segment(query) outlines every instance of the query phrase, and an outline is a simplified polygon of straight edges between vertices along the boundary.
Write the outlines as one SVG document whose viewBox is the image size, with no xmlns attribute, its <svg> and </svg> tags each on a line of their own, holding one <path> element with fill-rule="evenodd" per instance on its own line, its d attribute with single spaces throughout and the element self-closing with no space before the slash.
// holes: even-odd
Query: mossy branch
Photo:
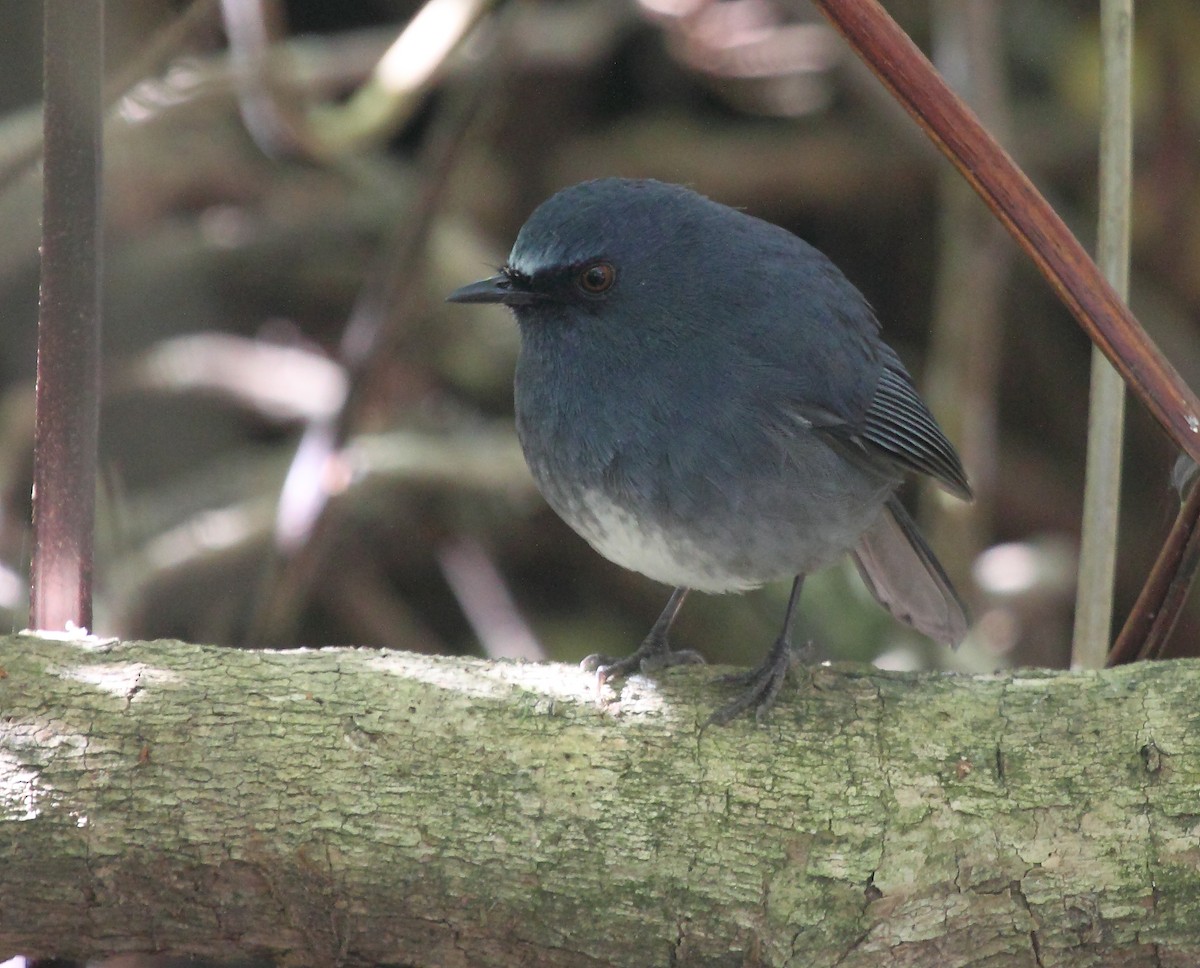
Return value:
<svg viewBox="0 0 1200 968">
<path fill-rule="evenodd" d="M 233 650 L 171 642 L 84 644 L 13 637 L 0 640 L 0 952 L 81 957 L 125 950 L 269 958 L 281 964 L 542 965 L 1136 965 L 1197 963 L 1200 919 L 1200 661 L 1144 664 L 1088 674 L 1032 671 L 990 676 L 885 673 L 868 667 L 820 667 L 796 678 L 764 727 L 749 718 L 724 728 L 699 728 L 723 693 L 706 669 L 674 669 L 656 683 L 637 676 L 598 705 L 594 678 L 562 665 L 496 663 L 359 649 L 275 652 Z"/>
</svg>

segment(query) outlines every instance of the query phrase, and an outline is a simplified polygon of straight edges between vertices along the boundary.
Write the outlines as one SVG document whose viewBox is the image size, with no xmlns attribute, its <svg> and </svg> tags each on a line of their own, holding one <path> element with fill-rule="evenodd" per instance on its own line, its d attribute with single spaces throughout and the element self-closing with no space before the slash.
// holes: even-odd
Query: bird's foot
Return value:
<svg viewBox="0 0 1200 968">
<path fill-rule="evenodd" d="M 595 672 L 600 685 L 612 680 L 624 677 L 634 672 L 649 674 L 672 666 L 690 664 L 705 664 L 705 659 L 695 650 L 671 650 L 666 637 L 657 635 L 652 632 L 633 653 L 621 659 L 602 654 L 589 655 L 581 661 L 580 666 L 584 671 Z"/>
<path fill-rule="evenodd" d="M 795 649 L 785 637 L 779 637 L 761 665 L 751 671 L 718 677 L 717 682 L 744 687 L 743 692 L 733 700 L 720 708 L 709 717 L 705 725 L 725 725 L 750 708 L 754 707 L 756 720 L 760 723 L 764 722 L 792 668 L 801 663 L 810 646 Z"/>
</svg>

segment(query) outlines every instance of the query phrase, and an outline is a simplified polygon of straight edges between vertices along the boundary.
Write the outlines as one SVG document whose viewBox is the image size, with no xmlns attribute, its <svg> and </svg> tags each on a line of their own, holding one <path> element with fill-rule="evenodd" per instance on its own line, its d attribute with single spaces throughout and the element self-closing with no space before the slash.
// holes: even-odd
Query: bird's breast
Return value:
<svg viewBox="0 0 1200 968">
<path fill-rule="evenodd" d="M 581 369 L 569 372 L 560 357 L 553 366 L 523 353 L 516 389 L 517 430 L 535 482 L 554 510 L 607 559 L 658 581 L 712 592 L 739 591 L 824 566 L 849 550 L 875 518 L 896 482 L 866 476 L 807 430 L 783 439 L 733 385 L 712 379 L 699 390 L 678 372 L 658 383 L 653 374 L 632 380 L 630 371 Z"/>
<path fill-rule="evenodd" d="M 761 583 L 732 572 L 694 540 L 691 526 L 676 515 L 677 484 L 693 489 L 698 483 L 672 458 L 693 431 L 664 409 L 653 390 L 624 373 L 613 373 L 610 380 L 597 382 L 593 373 L 579 373 L 573 381 L 526 361 L 517 373 L 516 410 L 518 437 L 536 484 L 553 509 L 600 554 L 617 564 L 663 583 L 716 592 L 744 590 Z"/>
</svg>

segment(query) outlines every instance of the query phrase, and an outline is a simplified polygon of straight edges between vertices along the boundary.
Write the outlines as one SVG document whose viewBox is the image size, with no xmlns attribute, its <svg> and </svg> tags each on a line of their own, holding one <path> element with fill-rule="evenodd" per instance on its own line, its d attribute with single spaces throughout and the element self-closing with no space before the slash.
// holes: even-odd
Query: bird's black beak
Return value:
<svg viewBox="0 0 1200 968">
<path fill-rule="evenodd" d="M 542 299 L 542 294 L 532 290 L 519 279 L 503 272 L 492 277 L 459 288 L 446 297 L 446 301 L 460 303 L 498 303 L 510 306 L 530 304 Z"/>
</svg>

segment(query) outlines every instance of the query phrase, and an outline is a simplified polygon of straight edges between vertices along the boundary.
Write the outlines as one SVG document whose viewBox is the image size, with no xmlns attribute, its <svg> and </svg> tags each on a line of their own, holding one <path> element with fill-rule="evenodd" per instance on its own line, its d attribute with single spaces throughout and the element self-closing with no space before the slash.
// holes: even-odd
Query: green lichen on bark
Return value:
<svg viewBox="0 0 1200 968">
<path fill-rule="evenodd" d="M 282 652 L 226 650 L 171 642 L 94 645 L 0 639 L 0 898 L 0 950 L 82 955 L 124 950 L 269 955 L 284 964 L 549 965 L 1125 965 L 1184 964 L 1200 955 L 1200 713 L 1195 709 L 1200 663 L 1180 662 L 1081 674 L 1028 671 L 991 676 L 893 674 L 857 667 L 818 667 L 789 687 L 766 727 L 748 718 L 723 728 L 700 727 L 722 695 L 707 669 L 674 669 L 657 683 L 636 677 L 599 704 L 593 678 L 567 667 L 443 659 L 359 649 Z"/>
</svg>

